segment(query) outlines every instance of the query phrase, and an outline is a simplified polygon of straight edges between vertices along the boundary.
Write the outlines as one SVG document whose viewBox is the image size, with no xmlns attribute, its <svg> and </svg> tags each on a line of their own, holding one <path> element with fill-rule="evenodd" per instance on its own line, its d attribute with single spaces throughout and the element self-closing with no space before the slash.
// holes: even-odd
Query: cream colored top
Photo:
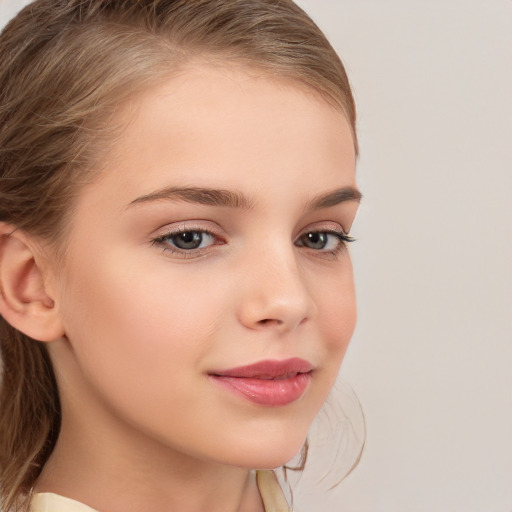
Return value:
<svg viewBox="0 0 512 512">
<path fill-rule="evenodd" d="M 273 471 L 256 471 L 257 482 L 261 497 L 265 508 L 265 512 L 291 512 L 275 475 Z M 51 493 L 39 493 L 34 495 L 31 501 L 31 505 L 30 512 L 97 512 L 95 509 L 71 499 Z"/>
</svg>

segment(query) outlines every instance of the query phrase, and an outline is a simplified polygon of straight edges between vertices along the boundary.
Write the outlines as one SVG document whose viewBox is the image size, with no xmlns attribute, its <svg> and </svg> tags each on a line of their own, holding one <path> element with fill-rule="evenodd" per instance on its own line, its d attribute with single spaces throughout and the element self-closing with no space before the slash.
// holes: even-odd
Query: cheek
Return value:
<svg viewBox="0 0 512 512">
<path fill-rule="evenodd" d="M 177 269 L 165 261 L 157 264 L 139 259 L 130 259 L 126 255 L 108 258 L 104 255 L 97 261 L 89 259 L 73 269 L 73 279 L 69 284 L 66 296 L 65 325 L 79 367 L 93 385 L 117 401 L 132 393 L 142 398 L 166 386 L 173 387 L 179 382 L 187 382 L 192 370 L 200 368 L 211 347 L 211 333 L 215 331 L 220 318 L 218 311 L 223 309 L 218 300 L 219 293 L 212 301 L 211 284 L 199 275 L 191 274 L 185 265 Z"/>
<path fill-rule="evenodd" d="M 318 325 L 323 335 L 328 364 L 337 373 L 348 346 L 356 325 L 357 312 L 352 267 L 348 260 L 342 270 L 332 274 L 329 280 L 324 280 L 324 286 L 318 295 L 317 303 L 318 307 Z"/>
</svg>

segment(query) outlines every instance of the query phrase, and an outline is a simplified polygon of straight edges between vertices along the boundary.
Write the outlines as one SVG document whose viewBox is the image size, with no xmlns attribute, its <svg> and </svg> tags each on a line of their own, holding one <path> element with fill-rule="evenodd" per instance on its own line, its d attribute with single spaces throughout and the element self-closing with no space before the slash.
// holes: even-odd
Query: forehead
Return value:
<svg viewBox="0 0 512 512">
<path fill-rule="evenodd" d="M 306 188 L 315 188 L 319 192 L 330 186 L 354 185 L 355 152 L 351 129 L 344 115 L 329 104 L 319 93 L 298 82 L 276 77 L 257 69 L 237 66 L 215 66 L 202 63 L 189 66 L 179 74 L 133 98 L 121 113 L 125 128 L 106 159 L 105 181 L 117 182 L 116 194 L 133 184 L 139 194 L 149 193 L 156 188 L 176 182 L 181 185 L 193 185 L 228 188 L 235 187 L 247 192 L 258 190 L 272 182 L 275 187 L 290 187 L 299 180 L 308 182 Z"/>
</svg>

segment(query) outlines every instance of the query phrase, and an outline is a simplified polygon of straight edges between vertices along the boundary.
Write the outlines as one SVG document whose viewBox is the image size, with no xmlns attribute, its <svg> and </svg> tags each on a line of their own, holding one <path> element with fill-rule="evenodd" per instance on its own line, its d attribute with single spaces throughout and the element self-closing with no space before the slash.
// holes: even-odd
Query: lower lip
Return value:
<svg viewBox="0 0 512 512">
<path fill-rule="evenodd" d="M 287 405 L 297 400 L 303 396 L 308 386 L 311 379 L 310 373 L 302 373 L 286 379 L 272 379 L 268 380 L 264 379 L 221 376 L 210 375 L 212 379 L 225 388 L 256 404 L 272 407 Z"/>
</svg>

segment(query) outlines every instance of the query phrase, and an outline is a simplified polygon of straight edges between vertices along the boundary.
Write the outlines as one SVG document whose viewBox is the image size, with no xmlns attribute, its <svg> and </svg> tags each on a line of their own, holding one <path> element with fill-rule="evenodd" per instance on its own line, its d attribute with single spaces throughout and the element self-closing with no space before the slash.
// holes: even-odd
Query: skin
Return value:
<svg viewBox="0 0 512 512">
<path fill-rule="evenodd" d="M 306 206 L 323 194 L 345 187 L 356 188 L 353 138 L 347 120 L 314 91 L 291 81 L 274 78 L 252 69 L 197 64 L 133 100 L 121 114 L 128 125 L 109 154 L 99 179 L 80 193 L 69 229 L 64 268 L 54 269 L 48 283 L 63 326 L 63 336 L 48 344 L 61 394 L 63 418 L 59 441 L 37 484 L 37 491 L 57 492 L 105 512 L 232 511 L 263 511 L 250 468 L 277 468 L 299 452 L 310 425 L 332 387 L 355 325 L 356 314 L 352 268 L 348 249 L 332 234 L 324 250 L 308 247 L 301 243 L 306 232 L 349 231 L 358 207 L 357 199 L 313 210 Z M 310 385 L 301 399 L 279 408 L 257 405 L 215 384 L 208 376 L 209 372 L 245 365 L 267 359 L 285 359 L 298 356 L 314 364 Z M 242 207 L 200 204 L 178 198 L 136 200 L 168 187 L 207 187 L 243 194 L 248 202 Z M 210 230 L 200 249 L 177 251 L 171 238 L 161 239 L 172 230 Z"/>
</svg>

